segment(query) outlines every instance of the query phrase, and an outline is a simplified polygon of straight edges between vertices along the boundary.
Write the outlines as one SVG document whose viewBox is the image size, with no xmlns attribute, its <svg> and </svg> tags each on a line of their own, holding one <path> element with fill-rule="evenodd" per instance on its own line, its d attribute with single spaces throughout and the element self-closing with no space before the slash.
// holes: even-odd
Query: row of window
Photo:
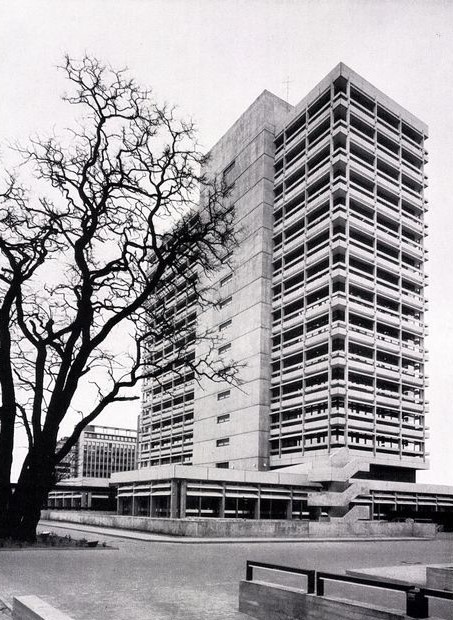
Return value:
<svg viewBox="0 0 453 620">
<path fill-rule="evenodd" d="M 422 414 L 405 409 L 385 407 L 379 405 L 360 402 L 349 399 L 346 407 L 345 401 L 344 397 L 335 396 L 330 399 L 330 413 L 335 417 L 345 413 L 349 416 L 360 418 L 371 418 L 375 417 L 382 420 L 390 420 L 401 419 L 403 423 L 413 424 L 417 426 L 422 424 L 424 418 Z M 285 409 L 271 414 L 271 425 L 290 423 L 304 418 L 328 417 L 329 411 L 329 399 L 312 404 Z"/>
<path fill-rule="evenodd" d="M 340 366 L 334 366 L 330 368 L 330 372 L 326 371 L 315 374 L 305 378 L 285 383 L 271 389 L 273 403 L 280 398 L 291 398 L 311 388 L 324 389 L 329 381 L 344 381 L 346 377 L 344 368 Z M 350 388 L 357 386 L 366 391 L 372 390 L 375 386 L 378 393 L 384 393 L 388 392 L 397 395 L 410 396 L 414 397 L 423 395 L 423 391 L 420 387 L 406 384 L 401 382 L 406 378 L 397 381 L 381 378 L 368 374 L 363 374 L 350 370 L 347 374 L 347 380 Z"/>
<path fill-rule="evenodd" d="M 347 313 L 348 324 L 359 331 L 362 329 L 376 334 L 378 338 L 382 335 L 382 339 L 388 338 L 410 344 L 419 345 L 421 340 L 419 335 L 408 330 L 410 325 L 405 328 L 401 329 L 392 325 L 360 315 L 353 311 L 346 313 L 343 308 L 332 308 L 331 310 L 313 319 L 306 321 L 292 328 L 288 328 L 272 337 L 272 343 L 273 347 L 277 347 L 302 340 L 304 332 L 309 334 L 329 325 L 336 322 L 346 323 L 346 315 Z"/>
<path fill-rule="evenodd" d="M 363 449 L 369 451 L 396 453 L 403 452 L 407 455 L 422 456 L 424 452 L 424 442 L 415 440 L 403 439 L 396 437 L 381 435 L 376 437 L 355 431 L 351 431 L 347 433 L 340 429 L 332 429 L 329 439 L 328 433 L 317 433 L 310 435 L 271 440 L 271 448 L 270 452 L 272 456 L 282 455 L 282 453 L 296 453 L 302 450 L 308 451 L 325 446 L 335 447 L 346 446 L 348 445 L 355 449 Z"/>
<path fill-rule="evenodd" d="M 419 373 L 423 372 L 423 364 L 416 360 L 398 354 L 390 353 L 382 349 L 377 346 L 373 348 L 350 340 L 347 349 L 351 359 L 360 358 L 367 360 L 379 362 L 383 364 L 410 371 Z M 326 359 L 329 354 L 329 342 L 323 342 L 298 353 L 294 353 L 285 357 L 281 360 L 272 361 L 272 370 L 273 374 L 278 373 L 280 370 L 287 371 L 295 370 L 302 367 L 307 362 L 313 362 L 322 358 Z M 346 350 L 345 342 L 344 338 L 339 338 L 335 337 L 331 339 L 330 350 L 333 353 Z"/>
<path fill-rule="evenodd" d="M 375 294 L 372 289 L 365 289 L 350 283 L 348 296 L 350 301 L 358 303 L 362 306 L 388 314 L 403 321 L 415 322 L 420 328 L 422 326 L 421 322 L 423 314 L 420 310 L 386 297 L 380 294 Z M 275 326 L 283 319 L 288 320 L 297 316 L 302 315 L 304 308 L 308 311 L 319 306 L 319 310 L 322 311 L 321 305 L 328 301 L 333 294 L 346 292 L 345 282 L 337 279 L 332 281 L 332 286 L 325 284 L 308 295 L 302 295 L 294 301 L 283 303 L 281 307 L 274 310 L 272 317 Z M 342 303 L 340 298 L 337 303 Z"/>
<path fill-rule="evenodd" d="M 311 193 L 311 186 L 308 182 L 314 171 L 318 171 L 330 164 L 334 180 L 349 179 L 354 180 L 360 184 L 362 175 L 368 176 L 368 182 L 366 187 L 369 191 L 373 191 L 373 177 L 377 175 L 379 185 L 380 178 L 393 186 L 396 191 L 403 189 L 417 197 L 422 195 L 423 185 L 421 181 L 407 175 L 404 168 L 400 168 L 398 160 L 392 166 L 385 160 L 351 144 L 350 149 L 351 162 L 348 167 L 347 162 L 342 160 L 332 165 L 329 145 L 305 163 L 298 166 L 297 170 L 289 175 L 280 183 L 275 186 L 274 196 L 277 201 L 284 194 L 289 195 L 296 189 L 302 189 L 303 185 L 308 183 L 307 191 L 309 197 Z M 346 148 L 340 147 L 345 158 L 347 154 Z M 356 161 L 358 165 L 354 165 Z"/>
</svg>

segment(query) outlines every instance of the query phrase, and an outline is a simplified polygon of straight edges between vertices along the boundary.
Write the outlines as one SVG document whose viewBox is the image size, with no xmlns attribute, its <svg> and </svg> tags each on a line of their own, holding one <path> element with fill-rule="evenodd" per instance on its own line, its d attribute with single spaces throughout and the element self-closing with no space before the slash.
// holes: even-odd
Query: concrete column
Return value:
<svg viewBox="0 0 453 620">
<path fill-rule="evenodd" d="M 320 507 L 310 507 L 309 510 L 309 518 L 310 520 L 319 521 L 319 520 L 321 516 L 321 512 L 322 512 Z"/>
<path fill-rule="evenodd" d="M 256 519 L 260 519 L 261 517 L 261 487 L 262 486 L 258 485 L 258 496 L 256 500 L 255 505 L 254 518 Z"/>
<path fill-rule="evenodd" d="M 170 499 L 170 518 L 178 518 L 178 481 L 174 480 L 171 480 Z"/>
<path fill-rule="evenodd" d="M 222 491 L 222 497 L 220 498 L 219 517 L 220 518 L 224 518 L 225 516 L 225 492 L 226 494 L 225 488 L 225 484 L 223 484 Z"/>
<path fill-rule="evenodd" d="M 120 511 L 120 501 L 119 492 L 118 494 L 119 489 L 117 487 L 116 503 L 117 509 L 116 507 L 117 514 L 121 514 Z"/>
<path fill-rule="evenodd" d="M 155 500 L 152 494 L 150 494 L 149 503 L 149 508 L 150 516 L 153 517 L 155 516 Z"/>
<path fill-rule="evenodd" d="M 135 495 L 132 495 L 131 513 L 132 516 L 136 516 L 136 500 Z"/>
<path fill-rule="evenodd" d="M 291 489 L 291 496 L 287 503 L 286 514 L 286 519 L 288 520 L 292 520 L 293 504 L 293 493 Z"/>
<path fill-rule="evenodd" d="M 183 480 L 180 484 L 180 488 L 179 509 L 179 517 L 181 518 L 185 518 L 186 516 L 186 509 L 187 487 L 187 481 Z"/>
</svg>

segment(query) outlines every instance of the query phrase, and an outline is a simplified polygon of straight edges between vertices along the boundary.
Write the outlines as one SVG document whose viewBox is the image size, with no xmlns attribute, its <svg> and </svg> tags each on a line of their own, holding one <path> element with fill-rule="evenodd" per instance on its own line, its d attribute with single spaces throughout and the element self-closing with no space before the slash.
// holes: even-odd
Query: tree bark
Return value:
<svg viewBox="0 0 453 620">
<path fill-rule="evenodd" d="M 26 458 L 20 476 L 2 520 L 2 530 L 0 534 L 4 537 L 10 537 L 15 540 L 32 542 L 36 541 L 36 530 L 40 517 L 41 508 L 55 481 L 55 468 L 50 457 L 41 451 L 36 451 Z"/>
</svg>

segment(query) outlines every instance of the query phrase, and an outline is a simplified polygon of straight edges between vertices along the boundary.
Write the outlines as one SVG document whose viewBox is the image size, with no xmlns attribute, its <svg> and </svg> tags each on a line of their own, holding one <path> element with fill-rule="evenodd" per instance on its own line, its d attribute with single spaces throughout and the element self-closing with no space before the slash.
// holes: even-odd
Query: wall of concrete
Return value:
<svg viewBox="0 0 453 620">
<path fill-rule="evenodd" d="M 395 523 L 369 521 L 350 523 L 279 520 L 208 519 L 179 519 L 110 515 L 85 512 L 44 510 L 41 514 L 41 519 L 70 522 L 95 526 L 144 531 L 168 535 L 196 537 L 253 537 L 272 538 L 276 537 L 291 538 L 332 538 L 355 537 L 434 537 L 436 532 L 435 524 Z"/>
<path fill-rule="evenodd" d="M 427 566 L 426 571 L 426 584 L 428 588 L 442 590 L 453 591 L 453 566 Z"/>
<path fill-rule="evenodd" d="M 376 521 L 340 521 L 322 522 L 312 521 L 309 528 L 310 536 L 315 538 L 334 537 L 431 537 L 435 537 L 436 533 L 436 525 L 429 523 L 416 523 Z"/>
<path fill-rule="evenodd" d="M 232 297 L 231 303 L 222 309 L 210 308 L 200 313 L 197 320 L 199 331 L 212 330 L 216 333 L 220 324 L 227 320 L 232 320 L 231 327 L 221 334 L 224 343 L 232 344 L 230 350 L 220 357 L 226 365 L 234 361 L 240 365 L 241 387 L 204 380 L 194 386 L 195 397 L 193 447 L 193 464 L 215 467 L 216 463 L 228 463 L 229 469 L 267 470 L 269 463 L 269 443 L 270 367 L 269 363 L 271 319 L 271 269 L 273 202 L 274 125 L 290 112 L 291 106 L 268 92 L 263 92 L 213 148 L 206 168 L 209 175 L 221 177 L 226 166 L 234 162 L 229 175 L 229 183 L 235 182 L 228 199 L 235 205 L 237 230 L 239 231 L 240 245 L 234 252 L 231 265 L 218 272 L 210 283 L 220 298 Z M 207 343 L 199 342 L 196 348 L 197 357 L 202 358 L 206 352 Z M 230 414 L 229 423 L 217 424 L 217 415 Z M 222 280 L 229 272 L 233 277 L 227 285 L 219 286 Z M 218 394 L 226 390 L 231 391 L 228 398 L 218 400 Z M 228 440 L 228 445 L 217 446 L 217 440 Z"/>
<path fill-rule="evenodd" d="M 291 588 L 255 582 L 241 581 L 239 595 L 239 611 L 252 617 L 264 620 L 353 620 L 403 620 L 409 617 L 403 613 L 399 613 L 393 610 L 377 609 L 366 604 L 320 597 L 313 594 L 307 594 Z"/>
<path fill-rule="evenodd" d="M 90 513 L 63 511 L 42 511 L 41 517 L 48 520 L 63 521 L 96 526 L 145 531 L 167 535 L 197 537 L 261 537 L 265 538 L 280 537 L 308 537 L 308 521 L 261 520 L 263 521 L 236 519 L 178 519 L 139 517 L 112 515 L 98 515 L 94 513 Z"/>
</svg>

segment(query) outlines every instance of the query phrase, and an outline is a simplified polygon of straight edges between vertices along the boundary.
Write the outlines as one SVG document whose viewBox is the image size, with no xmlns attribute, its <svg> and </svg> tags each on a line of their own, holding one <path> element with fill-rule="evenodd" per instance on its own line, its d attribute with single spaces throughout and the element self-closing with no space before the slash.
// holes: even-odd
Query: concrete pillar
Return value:
<svg viewBox="0 0 453 620">
<path fill-rule="evenodd" d="M 179 517 L 181 518 L 185 518 L 186 516 L 186 510 L 187 488 L 187 481 L 183 480 L 180 484 L 180 488 L 179 509 Z"/>
<path fill-rule="evenodd" d="M 255 503 L 254 518 L 256 519 L 260 519 L 261 515 L 261 487 L 262 486 L 258 485 L 258 496 Z"/>
<path fill-rule="evenodd" d="M 120 501 L 119 492 L 119 488 L 117 488 L 116 493 L 116 508 L 117 514 L 121 514 L 120 511 Z"/>
<path fill-rule="evenodd" d="M 150 494 L 149 503 L 149 513 L 151 517 L 154 517 L 155 515 L 155 500 L 152 494 Z"/>
<path fill-rule="evenodd" d="M 136 516 L 136 499 L 134 493 L 132 496 L 131 513 L 132 516 Z"/>
<path fill-rule="evenodd" d="M 286 510 L 286 519 L 288 520 L 292 520 L 293 503 L 292 494 L 292 490 L 291 492 L 291 498 L 288 500 Z"/>
<path fill-rule="evenodd" d="M 171 480 L 170 499 L 170 518 L 178 518 L 178 481 L 175 480 Z"/>
<path fill-rule="evenodd" d="M 225 495 L 226 493 L 225 488 L 225 484 L 223 484 L 222 491 L 222 496 L 220 499 L 219 514 L 219 518 L 225 518 Z"/>
<path fill-rule="evenodd" d="M 309 519 L 312 520 L 317 521 L 319 520 L 321 516 L 321 512 L 322 512 L 320 507 L 310 507 L 309 510 Z"/>
</svg>

